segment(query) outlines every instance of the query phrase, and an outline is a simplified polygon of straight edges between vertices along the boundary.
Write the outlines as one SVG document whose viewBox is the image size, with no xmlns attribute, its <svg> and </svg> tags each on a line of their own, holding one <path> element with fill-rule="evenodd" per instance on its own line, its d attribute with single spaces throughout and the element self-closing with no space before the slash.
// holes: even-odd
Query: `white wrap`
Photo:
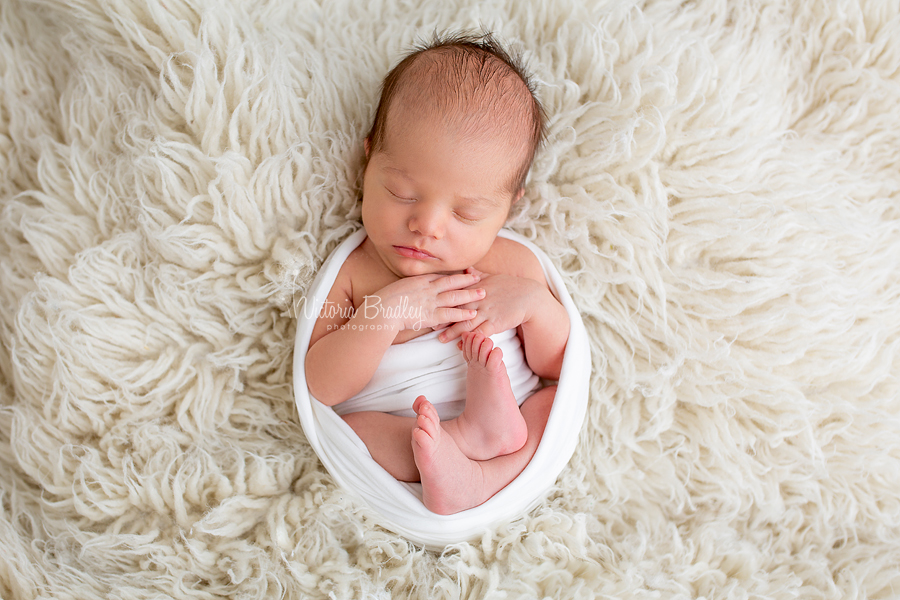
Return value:
<svg viewBox="0 0 900 600">
<path fill-rule="evenodd" d="M 439 332 L 433 331 L 414 339 L 389 347 L 372 379 L 359 393 L 333 408 L 340 415 L 362 411 L 379 411 L 404 416 L 416 416 L 411 406 L 418 395 L 423 395 L 435 406 L 442 421 L 460 416 L 465 405 L 467 365 L 456 343 L 442 343 L 437 339 Z M 514 328 L 491 336 L 494 346 L 501 349 L 513 393 L 520 406 L 540 385 L 539 378 L 532 372 L 526 361 L 523 346 Z"/>
<path fill-rule="evenodd" d="M 381 516 L 385 527 L 429 548 L 438 548 L 479 536 L 497 524 L 523 514 L 544 498 L 574 451 L 586 411 L 591 364 L 589 345 L 583 323 L 555 268 L 543 252 L 524 238 L 510 231 L 502 230 L 499 235 L 521 243 L 534 253 L 540 261 L 551 290 L 565 307 L 570 319 L 570 332 L 555 400 L 540 444 L 530 463 L 515 480 L 482 505 L 453 515 L 441 516 L 427 510 L 421 500 L 421 485 L 403 483 L 394 479 L 371 458 L 364 444 L 333 408 L 324 405 L 311 396 L 306 384 L 305 358 L 316 319 L 342 265 L 351 252 L 366 238 L 365 229 L 360 229 L 345 240 L 324 263 L 308 293 L 306 310 L 300 312 L 295 343 L 294 366 L 294 392 L 301 424 L 311 445 L 328 471 L 339 485 L 358 496 Z M 397 385 L 408 388 L 413 395 L 402 399 L 398 410 L 407 409 L 417 394 L 429 395 L 429 391 L 421 391 L 427 380 L 413 386 L 407 377 L 399 377 Z M 427 335 L 392 348 L 399 348 L 417 341 L 427 345 Z M 431 340 L 435 344 L 451 349 L 459 356 L 455 344 L 444 344 Z M 514 392 L 520 403 L 527 394 L 521 396 L 514 383 Z M 366 395 L 370 385 L 354 398 Z M 342 412 L 353 412 L 342 406 Z"/>
</svg>

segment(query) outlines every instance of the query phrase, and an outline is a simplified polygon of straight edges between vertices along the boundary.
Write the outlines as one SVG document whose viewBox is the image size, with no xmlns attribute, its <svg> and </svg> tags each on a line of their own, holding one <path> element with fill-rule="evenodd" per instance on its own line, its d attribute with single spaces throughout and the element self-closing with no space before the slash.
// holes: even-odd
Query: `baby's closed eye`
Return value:
<svg viewBox="0 0 900 600">
<path fill-rule="evenodd" d="M 416 198 L 396 192 L 386 187 L 385 189 L 393 196 L 399 200 L 408 201 L 414 201 Z"/>
<path fill-rule="evenodd" d="M 464 222 L 470 223 L 474 223 L 482 219 L 480 216 L 469 213 L 458 211 L 453 212 L 457 218 Z"/>
</svg>

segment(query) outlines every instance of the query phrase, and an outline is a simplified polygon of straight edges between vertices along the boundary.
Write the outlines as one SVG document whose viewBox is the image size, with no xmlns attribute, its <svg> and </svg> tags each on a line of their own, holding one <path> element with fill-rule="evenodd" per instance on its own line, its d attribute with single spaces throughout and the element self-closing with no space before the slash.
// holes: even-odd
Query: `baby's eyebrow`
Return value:
<svg viewBox="0 0 900 600">
<path fill-rule="evenodd" d="M 481 205 L 485 204 L 494 207 L 499 207 L 503 204 L 499 199 L 479 196 L 471 197 L 473 196 L 457 196 L 457 199 L 469 206 Z"/>
<path fill-rule="evenodd" d="M 409 174 L 405 171 L 401 169 L 388 166 L 383 167 L 383 171 L 388 171 L 396 174 L 408 180 L 413 181 Z"/>
</svg>

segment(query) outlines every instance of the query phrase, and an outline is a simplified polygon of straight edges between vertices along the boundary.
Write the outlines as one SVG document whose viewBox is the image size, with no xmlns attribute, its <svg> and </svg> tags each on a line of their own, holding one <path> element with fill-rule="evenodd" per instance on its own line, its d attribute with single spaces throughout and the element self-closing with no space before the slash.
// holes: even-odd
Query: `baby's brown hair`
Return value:
<svg viewBox="0 0 900 600">
<path fill-rule="evenodd" d="M 519 56 L 509 54 L 491 34 L 444 33 L 435 35 L 429 43 L 418 46 L 390 71 L 383 81 L 381 95 L 371 130 L 367 137 L 370 154 L 384 148 L 389 110 L 399 98 L 412 99 L 416 108 L 439 111 L 460 122 L 464 129 L 474 133 L 485 124 L 473 112 L 473 104 L 496 110 L 509 110 L 516 115 L 514 127 L 506 127 L 503 132 L 512 138 L 525 132 L 527 145 L 525 160 L 510 184 L 514 193 L 523 187 L 535 154 L 545 136 L 546 118 L 544 110 L 536 96 L 534 85 Z"/>
</svg>

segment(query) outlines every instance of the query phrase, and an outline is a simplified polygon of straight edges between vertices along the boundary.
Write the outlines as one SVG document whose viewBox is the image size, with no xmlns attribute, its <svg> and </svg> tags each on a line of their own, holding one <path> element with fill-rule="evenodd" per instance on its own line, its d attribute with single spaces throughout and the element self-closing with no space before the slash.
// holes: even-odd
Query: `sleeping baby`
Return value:
<svg viewBox="0 0 900 600">
<path fill-rule="evenodd" d="M 558 380 L 569 331 L 568 313 L 551 293 L 536 255 L 519 243 L 498 235 L 513 204 L 523 196 L 525 179 L 544 130 L 544 114 L 522 70 L 490 36 L 441 38 L 407 56 L 386 76 L 373 126 L 364 143 L 367 160 L 362 193 L 362 220 L 367 236 L 342 265 L 325 304 L 335 309 L 321 312 L 313 330 L 306 359 L 307 385 L 313 397 L 335 409 L 363 441 L 374 460 L 399 481 L 421 482 L 424 505 L 435 514 L 452 514 L 482 504 L 518 476 L 532 458 L 542 437 L 557 387 L 540 387 L 539 377 Z M 382 384 L 397 370 L 420 370 L 407 393 Z"/>
</svg>

